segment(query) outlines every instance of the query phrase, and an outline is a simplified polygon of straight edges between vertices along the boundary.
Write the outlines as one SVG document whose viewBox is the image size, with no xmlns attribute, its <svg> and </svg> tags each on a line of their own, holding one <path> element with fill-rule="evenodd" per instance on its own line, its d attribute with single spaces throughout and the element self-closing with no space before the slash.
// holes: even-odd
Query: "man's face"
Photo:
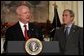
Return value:
<svg viewBox="0 0 84 56">
<path fill-rule="evenodd" d="M 73 18 L 73 16 L 72 18 L 69 11 L 64 11 L 63 14 L 63 22 L 66 26 L 66 24 L 70 24 L 72 22 Z"/>
<path fill-rule="evenodd" d="M 20 20 L 24 22 L 28 22 L 30 18 L 31 14 L 29 8 L 25 7 L 21 9 L 19 13 Z"/>
</svg>

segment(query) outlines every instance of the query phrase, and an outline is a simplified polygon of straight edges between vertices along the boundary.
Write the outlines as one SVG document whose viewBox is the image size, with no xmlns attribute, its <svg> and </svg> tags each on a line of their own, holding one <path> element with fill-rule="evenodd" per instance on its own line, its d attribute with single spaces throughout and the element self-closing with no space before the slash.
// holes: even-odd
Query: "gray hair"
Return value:
<svg viewBox="0 0 84 56">
<path fill-rule="evenodd" d="M 27 6 L 23 5 L 19 6 L 18 6 L 16 10 L 16 13 L 19 14 L 20 14 L 21 10 L 25 8 L 28 9 L 29 9 Z"/>
</svg>

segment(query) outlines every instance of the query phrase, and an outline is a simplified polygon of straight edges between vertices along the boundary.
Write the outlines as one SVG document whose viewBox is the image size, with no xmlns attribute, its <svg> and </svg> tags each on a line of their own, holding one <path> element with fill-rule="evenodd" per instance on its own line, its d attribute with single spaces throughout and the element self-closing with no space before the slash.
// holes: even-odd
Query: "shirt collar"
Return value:
<svg viewBox="0 0 84 56">
<path fill-rule="evenodd" d="M 24 26 L 25 25 L 27 26 L 27 31 L 28 30 L 30 29 L 28 28 L 29 26 L 27 22 L 26 24 L 22 23 L 20 20 L 19 23 L 22 29 Z"/>
<path fill-rule="evenodd" d="M 72 23 L 70 24 L 65 26 L 65 29 L 67 27 L 71 28 L 72 27 Z"/>
</svg>

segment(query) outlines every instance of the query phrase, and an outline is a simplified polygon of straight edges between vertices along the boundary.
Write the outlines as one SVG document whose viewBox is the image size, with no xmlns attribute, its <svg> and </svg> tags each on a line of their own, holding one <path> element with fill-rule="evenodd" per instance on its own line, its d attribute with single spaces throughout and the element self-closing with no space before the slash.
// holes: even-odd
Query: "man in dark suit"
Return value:
<svg viewBox="0 0 84 56">
<path fill-rule="evenodd" d="M 72 10 L 66 9 L 63 11 L 63 23 L 64 23 L 62 27 L 58 29 L 56 29 L 54 37 L 53 41 L 54 40 L 59 42 L 60 52 L 61 55 L 83 55 L 83 28 L 77 26 L 73 24 L 74 16 L 74 14 Z"/>
<path fill-rule="evenodd" d="M 10 41 L 24 41 L 28 40 L 28 39 L 33 37 L 34 39 L 34 37 L 42 41 L 43 41 L 43 36 L 42 38 L 41 30 L 38 28 L 36 28 L 38 27 L 33 24 L 29 22 L 31 16 L 31 12 L 29 7 L 25 5 L 21 5 L 17 7 L 16 12 L 19 18 L 19 22 L 18 22 L 14 25 L 7 29 L 6 33 L 5 37 L 6 35 L 6 40 L 4 45 L 4 49 L 6 52 L 7 46 L 7 42 Z"/>
</svg>

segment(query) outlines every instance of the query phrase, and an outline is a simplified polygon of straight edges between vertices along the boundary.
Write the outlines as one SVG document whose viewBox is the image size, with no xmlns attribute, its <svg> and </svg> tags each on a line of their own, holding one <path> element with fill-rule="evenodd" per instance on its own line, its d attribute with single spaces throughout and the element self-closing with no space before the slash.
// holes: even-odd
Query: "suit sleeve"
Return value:
<svg viewBox="0 0 84 56">
<path fill-rule="evenodd" d="M 6 53 L 7 45 L 8 40 L 7 39 L 8 31 L 7 29 L 5 36 L 5 42 L 3 47 L 4 49 L 4 53 Z"/>
<path fill-rule="evenodd" d="M 79 33 L 80 33 L 79 38 L 80 38 L 79 43 L 79 54 L 82 55 L 83 55 L 83 29 L 81 29 Z"/>
<path fill-rule="evenodd" d="M 32 35 L 31 36 L 35 35 L 36 37 L 37 38 L 42 41 L 43 41 L 43 37 L 42 34 L 43 36 L 42 31 L 39 27 L 35 26 L 37 25 L 32 25 L 32 28 L 35 30 L 32 30 Z"/>
<path fill-rule="evenodd" d="M 11 34 L 9 29 L 7 29 L 5 36 L 6 39 L 5 40 L 4 47 L 3 45 L 4 51 L 5 54 L 7 50 L 7 44 L 10 39 L 12 35 L 13 34 Z"/>
<path fill-rule="evenodd" d="M 43 37 L 42 30 L 39 28 L 38 27 L 36 33 L 37 31 L 37 35 L 39 39 L 39 40 L 43 41 Z"/>
</svg>

